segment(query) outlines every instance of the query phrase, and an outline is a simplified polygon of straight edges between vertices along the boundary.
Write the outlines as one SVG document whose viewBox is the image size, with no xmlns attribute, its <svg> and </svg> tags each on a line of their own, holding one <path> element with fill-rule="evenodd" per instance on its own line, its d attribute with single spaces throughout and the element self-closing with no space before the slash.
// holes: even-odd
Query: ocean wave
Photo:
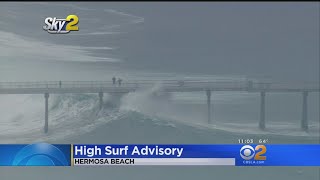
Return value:
<svg viewBox="0 0 320 180">
<path fill-rule="evenodd" d="M 175 105 L 171 103 L 172 95 L 167 93 L 160 93 L 161 83 L 148 90 L 143 90 L 121 96 L 117 96 L 106 94 L 104 97 L 104 106 L 100 110 L 98 95 L 94 94 L 76 94 L 50 95 L 49 102 L 49 134 L 43 134 L 44 116 L 44 98 L 40 95 L 4 95 L 0 96 L 0 112 L 2 116 L 0 120 L 0 142 L 5 143 L 14 142 L 19 143 L 24 142 L 47 141 L 58 141 L 70 137 L 70 138 L 95 131 L 99 127 L 111 125 L 118 122 L 119 133 L 122 127 L 129 125 L 124 123 L 131 122 L 134 130 L 143 132 L 155 125 L 159 128 L 161 133 L 173 128 L 177 130 L 186 128 L 203 133 L 211 133 L 218 132 L 224 135 L 250 135 L 257 136 L 261 135 L 273 137 L 278 136 L 296 138 L 311 138 L 315 139 L 319 137 L 319 124 L 314 122 L 310 122 L 309 127 L 309 132 L 304 132 L 300 130 L 297 123 L 279 122 L 268 122 L 267 129 L 263 131 L 259 130 L 257 123 L 244 122 L 234 123 L 226 121 L 221 121 L 210 124 L 199 121 L 188 121 L 176 111 Z M 184 138 L 190 138 L 191 134 Z"/>
</svg>

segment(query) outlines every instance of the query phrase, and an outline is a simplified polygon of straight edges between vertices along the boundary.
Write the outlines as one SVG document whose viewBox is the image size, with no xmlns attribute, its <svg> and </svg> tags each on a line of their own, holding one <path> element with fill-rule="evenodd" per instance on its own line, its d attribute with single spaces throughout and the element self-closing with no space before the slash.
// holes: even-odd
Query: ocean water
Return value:
<svg viewBox="0 0 320 180">
<path fill-rule="evenodd" d="M 236 144 L 241 139 L 251 138 L 257 140 L 261 138 L 268 139 L 268 143 L 291 144 L 311 144 L 319 142 L 319 127 L 316 110 L 318 104 L 311 97 L 309 109 L 310 131 L 307 133 L 300 130 L 300 112 L 294 112 L 300 107 L 299 94 L 295 96 L 297 104 L 290 108 L 280 108 L 275 105 L 281 102 L 289 107 L 293 95 L 285 95 L 279 96 L 290 101 L 284 101 L 276 95 L 269 98 L 268 103 L 275 103 L 267 105 L 267 128 L 265 132 L 258 129 L 259 112 L 256 107 L 259 102 L 259 94 L 233 93 L 218 93 L 213 95 L 213 124 L 208 125 L 206 117 L 206 104 L 205 93 L 197 93 L 175 94 L 159 98 L 151 95 L 156 89 L 151 89 L 146 91 L 127 94 L 116 100 L 105 94 L 103 109 L 99 110 L 97 94 L 79 94 L 51 95 L 49 104 L 49 134 L 43 134 L 44 99 L 42 95 L 1 95 L 1 124 L 0 143 L 31 143 L 38 142 L 61 143 L 138 143 L 207 144 Z M 244 179 L 251 178 L 268 179 L 272 178 L 279 179 L 301 179 L 306 178 L 314 180 L 319 179 L 318 168 L 314 167 L 265 167 L 261 168 L 253 167 L 203 167 L 125 167 L 49 168 L 42 167 L 14 168 L 4 167 L 0 168 L 1 174 L 1 179 L 33 179 L 37 178 L 54 179 L 58 178 L 65 179 L 84 179 L 92 177 L 110 179 L 161 179 L 165 177 L 169 179 Z M 296 117 L 289 113 L 297 113 Z"/>
<path fill-rule="evenodd" d="M 145 89 L 115 97 L 109 93 L 104 96 L 104 107 L 101 111 L 99 107 L 97 94 L 51 94 L 49 98 L 49 117 L 50 131 L 48 135 L 43 135 L 44 115 L 44 99 L 43 95 L 0 95 L 0 114 L 1 112 L 0 140 L 3 144 L 13 142 L 17 143 L 41 141 L 46 140 L 59 141 L 71 136 L 77 136 L 84 133 L 90 133 L 102 125 L 109 125 L 125 119 L 128 121 L 143 121 L 150 122 L 156 126 L 161 122 L 165 122 L 174 128 L 182 126 L 192 128 L 205 132 L 216 131 L 227 134 L 230 133 L 240 138 L 244 136 L 249 137 L 263 136 L 269 137 L 270 143 L 286 143 L 286 141 L 279 142 L 278 137 L 288 138 L 288 141 L 296 143 L 317 143 L 319 136 L 318 108 L 319 104 L 318 100 L 319 96 L 317 93 L 311 93 L 308 98 L 308 114 L 309 132 L 300 131 L 301 114 L 302 108 L 302 97 L 301 93 L 273 93 L 267 94 L 266 117 L 266 123 L 267 129 L 264 131 L 259 130 L 258 126 L 259 118 L 259 106 L 260 100 L 259 93 L 243 92 L 212 92 L 212 99 L 211 116 L 212 123 L 208 123 L 207 116 L 207 108 L 205 92 L 183 92 L 154 95 L 161 87 L 157 84 L 149 89 Z M 231 77 L 219 78 L 212 76 L 212 81 L 227 80 L 228 79 L 241 81 L 243 78 Z M 229 141 L 222 138 L 220 142 L 216 139 L 210 143 L 222 143 L 227 141 L 237 143 L 237 137 Z M 158 81 L 149 74 L 148 80 Z M 202 78 L 207 79 L 210 77 L 207 76 Z M 138 131 L 146 131 L 146 129 L 142 129 Z M 201 79 L 199 76 L 194 76 L 197 78 Z M 198 143 L 191 141 L 188 143 Z M 161 78 L 158 73 L 158 78 Z"/>
<path fill-rule="evenodd" d="M 98 94 L 51 94 L 49 100 L 49 134 L 43 134 L 44 116 L 44 95 L 0 95 L 0 143 L 31 143 L 38 142 L 61 143 L 154 143 L 227 144 L 238 143 L 238 139 L 268 139 L 268 143 L 281 144 L 319 144 L 319 93 L 310 93 L 308 97 L 308 108 L 309 132 L 300 131 L 302 100 L 302 93 L 266 93 L 266 131 L 258 130 L 260 97 L 258 93 L 234 92 L 212 92 L 212 124 L 208 124 L 206 98 L 205 92 L 175 93 L 153 96 L 160 86 L 156 85 L 152 88 L 124 95 L 117 99 L 106 93 L 103 108 L 99 109 Z M 5 25 L 0 27 L 0 82 L 21 81 L 72 81 L 83 80 L 110 81 L 113 76 L 122 77 L 123 83 L 144 80 L 159 82 L 166 80 L 246 81 L 248 74 L 234 74 L 226 72 L 221 74 L 201 72 L 201 68 L 196 72 L 167 71 L 162 69 L 134 68 L 128 65 L 135 53 L 123 54 L 122 47 L 127 42 L 126 38 L 137 35 L 133 33 L 143 27 L 144 18 L 122 11 L 105 7 L 90 7 L 60 3 L 52 4 L 52 8 L 42 9 L 38 7 L 48 7 L 48 3 L 34 3 L 30 5 L 8 3 L 0 7 L 0 25 Z M 0 167 L 0 180 L 67 179 L 82 180 L 90 178 L 119 180 L 126 179 L 183 179 L 187 180 L 200 179 L 220 180 L 229 179 L 263 179 L 319 180 L 319 168 L 313 167 L 189 167 L 172 167 L 75 167 L 71 168 L 51 167 Z M 81 34 L 66 36 L 51 36 L 45 32 L 31 33 L 38 30 L 45 16 L 74 11 L 82 17 L 86 17 L 91 23 L 83 23 Z M 24 14 L 29 15 L 27 20 L 19 18 Z M 85 29 L 96 25 L 96 31 Z M 145 66 L 137 61 L 136 66 Z M 249 76 L 258 81 L 262 79 Z M 24 26 L 30 22 L 31 26 Z M 108 18 L 96 18 L 100 16 Z"/>
</svg>

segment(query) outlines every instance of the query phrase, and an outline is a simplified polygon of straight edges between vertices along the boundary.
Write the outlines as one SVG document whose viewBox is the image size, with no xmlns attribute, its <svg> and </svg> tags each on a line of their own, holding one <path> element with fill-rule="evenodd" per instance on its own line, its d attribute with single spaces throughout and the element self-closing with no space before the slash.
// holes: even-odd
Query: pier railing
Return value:
<svg viewBox="0 0 320 180">
<path fill-rule="evenodd" d="M 169 88 L 179 88 L 181 89 L 186 88 L 186 89 L 190 88 L 215 89 L 235 90 L 236 91 L 240 90 L 257 91 L 263 90 L 267 91 L 270 90 L 297 91 L 305 90 L 310 91 L 319 91 L 319 83 L 267 83 L 263 82 L 229 81 L 224 82 L 202 81 L 193 81 L 171 80 L 161 81 L 139 80 L 141 81 L 133 80 L 135 81 L 122 82 L 120 86 L 117 82 L 114 84 L 110 81 L 50 81 L 28 82 L 0 82 L 0 90 L 3 89 L 35 89 L 42 88 L 40 89 L 49 88 L 47 89 L 54 88 L 111 88 L 115 87 L 136 88 L 143 88 L 150 87 L 154 86 L 158 84 L 160 87 Z"/>
</svg>

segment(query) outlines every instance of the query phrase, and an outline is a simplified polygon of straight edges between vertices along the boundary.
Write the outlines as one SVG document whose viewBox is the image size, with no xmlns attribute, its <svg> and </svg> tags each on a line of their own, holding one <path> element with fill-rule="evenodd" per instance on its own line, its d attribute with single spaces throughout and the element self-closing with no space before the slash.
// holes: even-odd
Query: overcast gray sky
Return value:
<svg viewBox="0 0 320 180">
<path fill-rule="evenodd" d="M 318 81 L 319 77 L 319 2 L 313 2 L 300 3 L 288 2 L 281 3 L 275 2 L 241 2 L 237 3 L 233 2 L 223 3 L 215 2 L 92 2 L 64 3 L 60 2 L 43 4 L 7 3 L 2 2 L 0 8 L 0 20 L 2 37 L 8 37 L 2 32 L 11 32 L 14 39 L 21 39 L 21 37 L 32 38 L 38 41 L 53 44 L 49 46 L 60 46 L 59 50 L 69 48 L 79 52 L 79 46 L 85 46 L 109 48 L 114 48 L 113 50 L 101 49 L 92 49 L 85 55 L 100 56 L 101 60 L 118 63 L 119 66 L 134 68 L 172 72 L 216 74 L 235 74 L 261 77 L 265 76 L 280 80 L 285 79 L 311 81 Z M 64 36 L 51 35 L 42 30 L 44 18 L 50 16 L 64 17 L 72 12 L 80 17 L 80 31 Z M 116 32 L 121 34 L 89 35 L 98 32 Z M 18 46 L 14 52 L 8 56 L 19 53 Z M 29 48 L 36 48 L 38 52 L 40 45 Z M 77 33 L 88 34 L 76 36 Z M 84 60 L 92 57 L 84 56 Z M 69 46 L 61 48 L 64 44 Z"/>
</svg>

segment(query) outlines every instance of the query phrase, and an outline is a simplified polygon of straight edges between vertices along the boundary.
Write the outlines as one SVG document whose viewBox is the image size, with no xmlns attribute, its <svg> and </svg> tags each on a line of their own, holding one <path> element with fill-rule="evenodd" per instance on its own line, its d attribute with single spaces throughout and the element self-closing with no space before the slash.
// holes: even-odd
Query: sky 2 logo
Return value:
<svg viewBox="0 0 320 180">
<path fill-rule="evenodd" d="M 71 31 L 78 31 L 79 29 L 79 27 L 77 26 L 79 22 L 79 19 L 77 15 L 68 15 L 66 19 L 58 19 L 55 17 L 47 17 L 44 22 L 45 22 L 46 26 L 43 26 L 43 29 L 49 33 L 54 34 L 65 34 L 70 32 Z"/>
</svg>

